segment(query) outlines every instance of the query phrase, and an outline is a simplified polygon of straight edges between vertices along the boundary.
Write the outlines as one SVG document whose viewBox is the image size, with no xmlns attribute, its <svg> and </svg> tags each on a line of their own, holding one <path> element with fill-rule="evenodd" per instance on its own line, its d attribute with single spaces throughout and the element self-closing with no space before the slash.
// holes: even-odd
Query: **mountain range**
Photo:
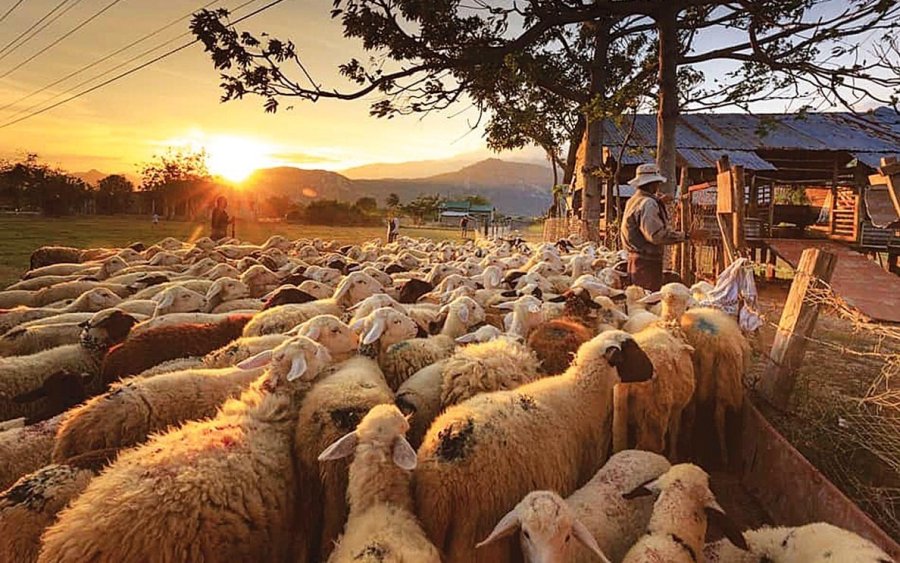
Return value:
<svg viewBox="0 0 900 563">
<path fill-rule="evenodd" d="M 338 172 L 287 167 L 277 167 L 258 170 L 242 184 L 262 197 L 284 196 L 300 204 L 319 199 L 333 199 L 352 202 L 362 197 L 373 197 L 383 206 L 391 193 L 397 194 L 401 202 L 406 203 L 421 195 L 438 194 L 451 199 L 472 195 L 479 195 L 489 199 L 500 212 L 510 215 L 536 216 L 544 213 L 551 203 L 552 170 L 548 166 L 490 158 L 466 165 L 460 165 L 459 161 L 424 161 L 394 164 L 374 164 Z M 96 170 L 73 175 L 94 184 L 107 175 Z M 420 177 L 408 177 L 416 172 L 431 173 Z"/>
</svg>

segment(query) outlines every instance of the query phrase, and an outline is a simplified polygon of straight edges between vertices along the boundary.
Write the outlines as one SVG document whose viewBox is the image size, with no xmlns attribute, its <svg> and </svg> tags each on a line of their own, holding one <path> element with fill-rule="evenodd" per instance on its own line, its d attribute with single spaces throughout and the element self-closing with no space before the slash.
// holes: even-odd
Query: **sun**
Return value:
<svg viewBox="0 0 900 563">
<path fill-rule="evenodd" d="M 214 137 L 205 142 L 205 149 L 207 153 L 207 165 L 211 174 L 223 177 L 227 180 L 238 183 L 247 179 L 252 173 L 261 168 L 271 165 L 271 159 L 265 146 L 250 139 L 235 137 Z"/>
</svg>

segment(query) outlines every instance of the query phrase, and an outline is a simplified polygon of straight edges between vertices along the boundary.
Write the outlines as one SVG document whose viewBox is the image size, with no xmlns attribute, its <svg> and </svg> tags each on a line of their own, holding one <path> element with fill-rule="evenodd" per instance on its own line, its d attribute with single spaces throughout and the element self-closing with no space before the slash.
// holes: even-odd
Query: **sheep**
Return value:
<svg viewBox="0 0 900 563">
<path fill-rule="evenodd" d="M 281 334 L 258 337 L 241 337 L 222 347 L 207 354 L 202 360 L 203 366 L 209 369 L 231 367 L 261 352 L 275 348 L 290 337 Z"/>
<path fill-rule="evenodd" d="M 710 563 L 756 563 L 762 561 L 770 561 L 774 563 L 827 563 L 833 561 L 844 563 L 889 563 L 893 561 L 889 555 L 869 541 L 851 532 L 827 523 L 821 522 L 792 528 L 786 527 L 768 527 L 744 532 L 743 537 L 747 545 L 747 550 L 740 549 L 726 539 L 706 545 L 704 549 L 704 558 Z"/>
<path fill-rule="evenodd" d="M 343 463 L 322 467 L 315 457 L 330 444 L 355 428 L 364 415 L 376 405 L 393 403 L 393 395 L 376 363 L 366 357 L 356 357 L 334 367 L 333 372 L 325 375 L 310 391 L 304 400 L 297 418 L 294 449 L 300 489 L 304 492 L 298 503 L 295 533 L 297 541 L 293 560 L 298 562 L 326 560 L 347 518 L 347 464 Z"/>
<path fill-rule="evenodd" d="M 205 295 L 206 301 L 202 312 L 213 313 L 219 313 L 228 311 L 216 311 L 219 307 L 227 302 L 242 300 L 250 295 L 250 289 L 244 282 L 229 278 L 221 278 L 214 281 Z"/>
<path fill-rule="evenodd" d="M 218 408 L 228 399 L 237 397 L 261 374 L 261 370 L 245 370 L 237 368 L 219 369 L 191 369 L 162 374 L 154 377 L 137 377 L 115 385 L 106 393 L 93 398 L 85 404 L 69 412 L 59 428 L 52 452 L 53 463 L 64 463 L 89 453 L 102 451 L 113 452 L 145 442 L 151 434 L 190 420 L 197 420 L 213 416 Z"/>
<path fill-rule="evenodd" d="M 399 342 L 414 338 L 418 333 L 419 327 L 407 314 L 391 307 L 382 307 L 372 311 L 368 316 L 352 321 L 351 328 L 360 335 L 360 353 L 369 357 L 378 358 L 391 346 Z"/>
<path fill-rule="evenodd" d="M 103 383 L 107 385 L 127 376 L 136 375 L 149 368 L 169 360 L 188 357 L 203 356 L 223 346 L 240 337 L 242 331 L 251 319 L 250 315 L 232 315 L 217 323 L 203 324 L 174 325 L 155 328 L 131 335 L 123 342 L 111 348 L 103 360 L 100 372 Z"/>
<path fill-rule="evenodd" d="M 44 307 L 59 303 L 68 300 L 75 300 L 83 294 L 93 289 L 102 287 L 107 289 L 119 297 L 124 298 L 130 296 L 130 290 L 123 285 L 115 284 L 106 282 L 86 281 L 73 281 L 58 284 L 36 291 L 31 300 L 31 306 Z"/>
<path fill-rule="evenodd" d="M 83 312 L 95 313 L 105 309 L 115 307 L 121 303 L 122 299 L 114 293 L 105 288 L 95 288 L 86 292 L 65 307 L 59 308 L 40 307 L 36 308 L 22 307 L 7 311 L 0 316 L 0 330 L 4 333 L 18 327 L 22 323 L 48 318 L 68 313 Z"/>
<path fill-rule="evenodd" d="M 353 272 L 341 280 L 334 292 L 332 297 L 298 305 L 285 305 L 267 310 L 257 314 L 245 329 L 243 336 L 260 336 L 268 334 L 283 333 L 287 331 L 317 315 L 333 315 L 341 318 L 345 310 L 373 294 L 382 292 L 382 287 L 376 280 L 361 272 Z"/>
<path fill-rule="evenodd" d="M 281 283 L 280 277 L 269 269 L 262 265 L 253 265 L 240 276 L 240 282 L 246 286 L 248 291 L 248 295 L 256 298 L 260 298 L 278 287 Z"/>
<path fill-rule="evenodd" d="M 213 281 L 205 279 L 188 279 L 186 280 L 171 281 L 149 286 L 134 293 L 130 298 L 139 300 L 148 299 L 152 299 L 161 293 L 173 287 L 179 287 L 193 291 L 204 295 L 212 285 Z"/>
<path fill-rule="evenodd" d="M 327 315 L 319 315 L 289 331 L 288 335 L 305 336 L 321 344 L 327 348 L 333 360 L 338 362 L 348 359 L 356 354 L 359 343 L 358 336 L 350 327 L 335 316 Z"/>
<path fill-rule="evenodd" d="M 35 354 L 41 351 L 69 344 L 76 344 L 79 340 L 82 329 L 79 323 L 57 324 L 41 325 L 29 328 L 13 329 L 0 336 L 0 356 L 11 356 Z"/>
<path fill-rule="evenodd" d="M 314 280 L 306 280 L 299 285 L 298 289 L 313 296 L 317 299 L 327 299 L 333 294 L 334 290 L 332 287 Z"/>
<path fill-rule="evenodd" d="M 63 263 L 81 263 L 82 250 L 72 247 L 44 246 L 33 251 L 30 257 L 30 269 L 33 270 L 43 267 Z"/>
<path fill-rule="evenodd" d="M 350 511 L 345 531 L 329 559 L 333 563 L 348 563 L 376 555 L 380 560 L 408 561 L 420 563 L 440 563 L 441 559 L 438 550 L 429 542 L 415 516 L 410 491 L 410 473 L 416 466 L 416 453 L 404 436 L 410 425 L 397 408 L 391 405 L 381 405 L 373 408 L 362 420 L 357 428 L 328 447 L 319 457 L 320 461 L 338 460 L 355 454 L 349 470 L 348 499 Z"/>
<path fill-rule="evenodd" d="M 693 415 L 689 408 L 696 384 L 692 360 L 693 348 L 661 327 L 651 326 L 634 335 L 635 340 L 651 359 L 654 370 L 653 378 L 645 382 L 617 387 L 614 393 L 614 412 L 613 451 L 620 451 L 632 445 L 638 449 L 667 455 L 671 459 L 677 459 L 680 432 L 683 417 L 687 419 L 687 427 L 691 427 Z M 634 433 L 633 445 L 629 436 Z"/>
<path fill-rule="evenodd" d="M 267 310 L 277 306 L 289 304 L 300 304 L 315 301 L 317 298 L 303 291 L 296 287 L 289 285 L 283 285 L 268 294 L 266 297 L 261 310 Z"/>
<path fill-rule="evenodd" d="M 456 342 L 459 344 L 465 344 L 489 342 L 490 341 L 499 338 L 505 334 L 498 328 L 492 325 L 486 324 L 471 332 L 456 338 Z"/>
<path fill-rule="evenodd" d="M 736 321 L 724 312 L 709 308 L 690 309 L 681 316 L 679 326 L 688 344 L 694 348 L 693 361 L 696 383 L 695 402 L 698 421 L 702 416 L 704 421 L 711 416 L 716 436 L 720 462 L 727 467 L 729 460 L 726 421 L 728 414 L 741 413 L 744 397 L 743 376 L 750 362 L 750 347 Z M 701 423 L 696 425 L 698 430 L 707 425 Z"/>
<path fill-rule="evenodd" d="M 539 377 L 539 362 L 535 354 L 524 345 L 512 339 L 501 338 L 464 347 L 455 352 L 444 365 L 442 372 L 441 389 L 440 395 L 442 409 L 457 404 L 479 393 L 513 389 L 535 380 Z"/>
<path fill-rule="evenodd" d="M 223 322 L 236 315 L 252 315 L 256 313 L 255 311 L 236 311 L 228 313 L 201 313 L 197 312 L 191 313 L 176 313 L 147 319 L 134 326 L 130 336 L 136 336 L 150 330 L 155 329 L 180 325 L 195 324 L 215 324 Z"/>
<path fill-rule="evenodd" d="M 416 449 L 420 446 L 428 429 L 442 410 L 441 396 L 442 390 L 443 370 L 448 360 L 443 360 L 421 369 L 400 385 L 396 393 L 395 403 L 409 418 L 411 428 L 407 434 L 410 442 Z"/>
<path fill-rule="evenodd" d="M 152 316 L 158 317 L 175 313 L 185 313 L 204 310 L 207 306 L 207 300 L 205 296 L 195 291 L 178 286 L 174 286 L 161 292 L 152 299 L 158 302 Z"/>
<path fill-rule="evenodd" d="M 668 471 L 656 479 L 640 486 L 623 496 L 629 500 L 658 493 L 646 533 L 631 547 L 623 559 L 623 563 L 650 563 L 660 561 L 675 563 L 696 563 L 702 555 L 708 520 L 716 522 L 727 537 L 743 548 L 747 547 L 740 533 L 728 519 L 709 488 L 709 477 L 705 471 L 693 464 L 680 464 L 671 467 Z"/>
<path fill-rule="evenodd" d="M 384 349 L 383 353 L 379 354 L 378 360 L 391 388 L 396 390 L 402 383 L 418 370 L 439 360 L 449 357 L 457 345 L 454 339 L 468 333 L 468 328 L 484 321 L 484 311 L 475 301 L 467 297 L 462 297 L 443 307 L 448 315 L 440 334 L 426 338 L 414 338 L 402 341 Z"/>
<path fill-rule="evenodd" d="M 515 301 L 503 303 L 497 306 L 498 309 L 505 310 L 511 309 L 512 313 L 511 320 L 507 329 L 507 333 L 519 337 L 523 339 L 527 339 L 531 331 L 541 323 L 544 319 L 541 301 L 535 297 L 527 295 L 519 298 Z"/>
<path fill-rule="evenodd" d="M 528 347 L 534 351 L 540 363 L 542 373 L 554 375 L 565 371 L 580 346 L 591 339 L 595 335 L 586 326 L 572 319 L 566 318 L 561 318 L 542 323 L 535 328 L 528 338 Z"/>
<path fill-rule="evenodd" d="M 55 521 L 57 515 L 68 503 L 85 489 L 94 475 L 92 471 L 67 465 L 49 465 L 29 475 L 23 477 L 10 488 L 0 495 L 0 560 L 19 563 L 30 563 L 36 561 L 41 544 L 40 539 L 45 529 Z"/>
<path fill-rule="evenodd" d="M 530 493 L 500 521 L 488 537 L 479 546 L 489 544 L 520 529 L 520 544 L 526 563 L 537 563 L 543 561 L 564 561 L 574 563 L 593 563 L 597 557 L 609 561 L 620 561 L 627 551 L 644 532 L 653 508 L 652 499 L 626 501 L 622 495 L 668 471 L 670 464 L 663 456 L 634 449 L 615 453 L 589 482 L 565 499 L 551 491 L 537 491 Z M 580 542 L 580 546 L 569 540 L 574 536 Z"/>
<path fill-rule="evenodd" d="M 5 490 L 22 476 L 30 473 L 50 463 L 55 435 L 62 421 L 62 415 L 58 415 L 37 423 L 7 430 L 0 432 L 0 490 Z"/>
<path fill-rule="evenodd" d="M 92 481 L 82 494 L 59 517 L 57 523 L 45 532 L 38 561 L 45 563 L 82 560 L 144 561 L 151 552 L 156 558 L 170 560 L 197 560 L 226 555 L 231 559 L 249 561 L 285 559 L 290 546 L 290 519 L 297 495 L 291 455 L 297 405 L 330 360 L 326 349 L 304 337 L 297 337 L 244 363 L 243 368 L 261 367 L 268 361 L 268 369 L 237 399 L 227 402 L 212 420 L 191 422 L 168 433 L 155 436 L 148 443 L 122 453 L 113 465 Z M 190 526 L 172 526 L 172 522 L 189 522 Z"/>
<path fill-rule="evenodd" d="M 163 374 L 197 368 L 204 368 L 203 357 L 187 357 L 185 358 L 179 358 L 167 361 L 149 368 L 141 372 L 134 376 L 136 378 L 148 378 Z"/>
<path fill-rule="evenodd" d="M 31 417 L 38 413 L 45 412 L 50 402 L 49 397 L 36 397 L 34 401 L 17 402 L 16 398 L 31 393 L 39 392 L 50 377 L 61 372 L 76 375 L 86 374 L 93 377 L 88 392 L 92 394 L 99 391 L 99 381 L 96 376 L 100 374 L 102 359 L 109 347 L 123 340 L 135 322 L 134 318 L 116 309 L 95 313 L 83 329 L 80 343 L 58 347 L 31 355 L 0 358 L 0 421 L 22 416 Z"/>
<path fill-rule="evenodd" d="M 567 496 L 593 475 L 605 460 L 609 445 L 613 387 L 616 383 L 645 381 L 652 376 L 652 363 L 631 336 L 621 331 L 607 331 L 583 345 L 569 369 L 562 375 L 541 379 L 512 390 L 480 394 L 448 409 L 432 424 L 418 452 L 419 467 L 416 472 L 415 494 L 417 510 L 428 536 L 450 562 L 504 562 L 512 556 L 510 543 L 495 543 L 476 552 L 475 545 L 526 494 L 535 488 L 555 490 Z M 498 459 L 514 459 L 517 467 L 508 471 L 498 465 Z"/>
</svg>

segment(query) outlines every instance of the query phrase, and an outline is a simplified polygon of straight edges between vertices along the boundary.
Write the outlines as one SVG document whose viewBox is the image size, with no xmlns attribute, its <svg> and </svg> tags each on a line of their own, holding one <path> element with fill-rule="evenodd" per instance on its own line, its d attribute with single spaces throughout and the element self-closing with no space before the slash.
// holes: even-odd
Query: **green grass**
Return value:
<svg viewBox="0 0 900 563">
<path fill-rule="evenodd" d="M 30 255 L 34 249 L 46 245 L 60 245 L 84 248 L 111 246 L 120 247 L 139 241 L 148 245 L 169 236 L 184 240 L 195 239 L 209 234 L 208 223 L 165 221 L 154 227 L 148 217 L 132 216 L 104 217 L 86 216 L 53 219 L 35 216 L 0 216 L 0 288 L 15 282 L 28 267 Z M 342 227 L 244 222 L 239 220 L 236 229 L 237 237 L 245 241 L 256 243 L 264 242 L 270 235 L 281 234 L 291 239 L 304 238 L 319 238 L 347 243 L 356 243 L 385 236 L 385 227 Z M 455 230 L 424 229 L 401 227 L 401 234 L 442 240 L 459 238 Z"/>
</svg>

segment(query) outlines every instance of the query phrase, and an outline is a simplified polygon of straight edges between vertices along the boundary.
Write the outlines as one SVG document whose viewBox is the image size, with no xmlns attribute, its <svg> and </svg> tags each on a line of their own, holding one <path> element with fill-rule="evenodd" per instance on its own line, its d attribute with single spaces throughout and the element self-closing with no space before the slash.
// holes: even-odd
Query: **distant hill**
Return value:
<svg viewBox="0 0 900 563">
<path fill-rule="evenodd" d="M 332 199 L 352 201 L 365 196 L 374 197 L 383 205 L 390 193 L 396 193 L 404 203 L 424 194 L 439 194 L 450 198 L 468 195 L 481 195 L 488 198 L 502 213 L 533 216 L 543 214 L 551 203 L 550 187 L 552 183 L 552 171 L 547 167 L 533 164 L 509 162 L 498 159 L 487 159 L 451 172 L 415 179 L 351 179 L 341 174 L 322 170 L 309 170 L 287 167 L 264 169 L 257 172 L 246 182 L 247 186 L 261 194 L 284 196 L 301 203 L 316 199 Z"/>
<path fill-rule="evenodd" d="M 71 173 L 71 175 L 82 180 L 91 185 L 96 185 L 101 180 L 110 175 L 110 174 L 99 171 L 95 169 L 92 169 L 86 172 L 77 172 Z M 141 183 L 141 179 L 135 175 L 129 174 L 120 174 L 124 176 L 137 186 Z"/>
<path fill-rule="evenodd" d="M 478 158 L 474 156 L 469 157 L 461 156 L 456 158 L 439 160 L 427 160 L 396 163 L 377 163 L 360 166 L 339 171 L 341 174 L 351 179 L 413 179 L 426 177 L 436 174 L 442 174 L 457 171 L 462 167 L 476 162 Z"/>
</svg>

